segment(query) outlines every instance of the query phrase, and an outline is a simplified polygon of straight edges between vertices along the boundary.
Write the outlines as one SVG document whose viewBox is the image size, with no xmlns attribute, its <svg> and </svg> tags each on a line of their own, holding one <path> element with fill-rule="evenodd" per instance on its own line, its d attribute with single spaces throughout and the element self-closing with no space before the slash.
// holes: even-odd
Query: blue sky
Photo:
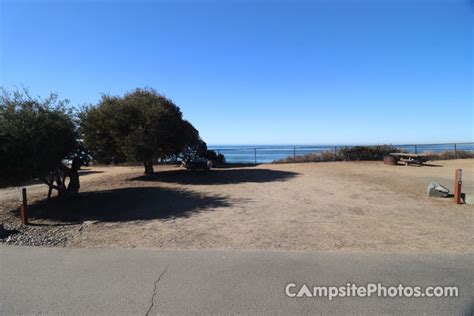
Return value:
<svg viewBox="0 0 474 316">
<path fill-rule="evenodd" d="M 25 86 L 35 95 L 43 96 L 54 91 L 75 105 L 98 102 L 101 94 L 122 94 L 137 87 L 153 87 L 173 100 L 209 144 L 307 144 L 396 143 L 473 141 L 473 5 L 471 1 L 442 0 L 404 1 L 106 1 L 17 1 L 1 0 L 0 85 L 8 89 Z"/>
</svg>

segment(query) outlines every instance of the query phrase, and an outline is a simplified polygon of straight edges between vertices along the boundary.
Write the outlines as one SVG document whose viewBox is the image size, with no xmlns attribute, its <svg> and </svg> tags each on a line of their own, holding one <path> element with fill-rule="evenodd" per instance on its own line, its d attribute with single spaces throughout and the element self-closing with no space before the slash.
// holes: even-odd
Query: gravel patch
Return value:
<svg viewBox="0 0 474 316">
<path fill-rule="evenodd" d="M 66 246 L 67 241 L 70 234 L 67 227 L 35 226 L 26 226 L 19 224 L 5 224 L 3 225 L 5 233 L 0 240 L 0 244 L 34 246 L 44 246 L 49 247 L 56 246 Z"/>
</svg>

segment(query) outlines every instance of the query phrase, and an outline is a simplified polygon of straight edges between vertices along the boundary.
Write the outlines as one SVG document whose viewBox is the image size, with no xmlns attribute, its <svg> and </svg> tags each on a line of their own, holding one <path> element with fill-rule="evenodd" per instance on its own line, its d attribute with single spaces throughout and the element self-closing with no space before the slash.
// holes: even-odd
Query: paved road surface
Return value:
<svg viewBox="0 0 474 316">
<path fill-rule="evenodd" d="M 65 314 L 135 314 L 140 315 L 164 313 L 195 313 L 204 314 L 213 313 L 322 314 L 383 314 L 472 315 L 474 311 L 474 259 L 473 255 L 416 255 L 282 252 L 258 251 L 176 251 L 40 248 L 0 246 L 0 314 L 46 313 Z M 343 285 L 349 282 L 360 284 L 381 282 L 385 285 L 459 285 L 460 296 L 456 298 L 337 298 L 330 302 L 324 298 L 289 298 L 285 296 L 284 286 L 291 281 L 299 286 L 304 282 L 310 286 L 325 285 Z"/>
</svg>

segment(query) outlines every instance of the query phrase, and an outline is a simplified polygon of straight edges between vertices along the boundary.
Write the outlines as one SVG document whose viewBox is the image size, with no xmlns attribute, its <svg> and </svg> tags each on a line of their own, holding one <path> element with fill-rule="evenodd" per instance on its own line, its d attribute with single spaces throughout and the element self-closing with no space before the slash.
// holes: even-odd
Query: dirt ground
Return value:
<svg viewBox="0 0 474 316">
<path fill-rule="evenodd" d="M 91 167 L 81 175 L 82 187 L 80 197 L 68 202 L 59 201 L 41 202 L 47 191 L 45 186 L 36 184 L 29 188 L 29 198 L 33 204 L 31 210 L 33 223 L 44 228 L 60 226 L 67 230 L 67 247 L 106 247 L 188 249 L 257 249 L 401 252 L 441 252 L 474 253 L 474 205 L 453 205 L 453 199 L 429 198 L 426 192 L 427 185 L 434 180 L 452 189 L 455 167 L 464 169 L 463 192 L 474 195 L 474 159 L 435 161 L 431 166 L 416 167 L 388 166 L 380 162 L 347 162 L 284 164 L 278 165 L 266 164 L 253 167 L 216 169 L 208 173 L 195 174 L 174 166 L 156 166 L 157 175 L 152 178 L 142 177 L 142 167 Z M 18 221 L 17 212 L 12 211 L 18 203 L 18 189 L 0 189 L 0 222 Z"/>
</svg>

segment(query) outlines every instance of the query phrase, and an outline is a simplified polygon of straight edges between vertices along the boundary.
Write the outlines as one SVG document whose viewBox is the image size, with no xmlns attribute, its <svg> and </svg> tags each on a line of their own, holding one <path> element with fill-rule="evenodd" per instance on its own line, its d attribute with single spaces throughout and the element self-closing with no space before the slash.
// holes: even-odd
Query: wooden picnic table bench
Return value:
<svg viewBox="0 0 474 316">
<path fill-rule="evenodd" d="M 407 166 L 410 164 L 422 165 L 426 161 L 430 160 L 429 157 L 423 154 L 402 153 L 390 153 L 390 156 L 394 156 L 402 162 Z"/>
</svg>

